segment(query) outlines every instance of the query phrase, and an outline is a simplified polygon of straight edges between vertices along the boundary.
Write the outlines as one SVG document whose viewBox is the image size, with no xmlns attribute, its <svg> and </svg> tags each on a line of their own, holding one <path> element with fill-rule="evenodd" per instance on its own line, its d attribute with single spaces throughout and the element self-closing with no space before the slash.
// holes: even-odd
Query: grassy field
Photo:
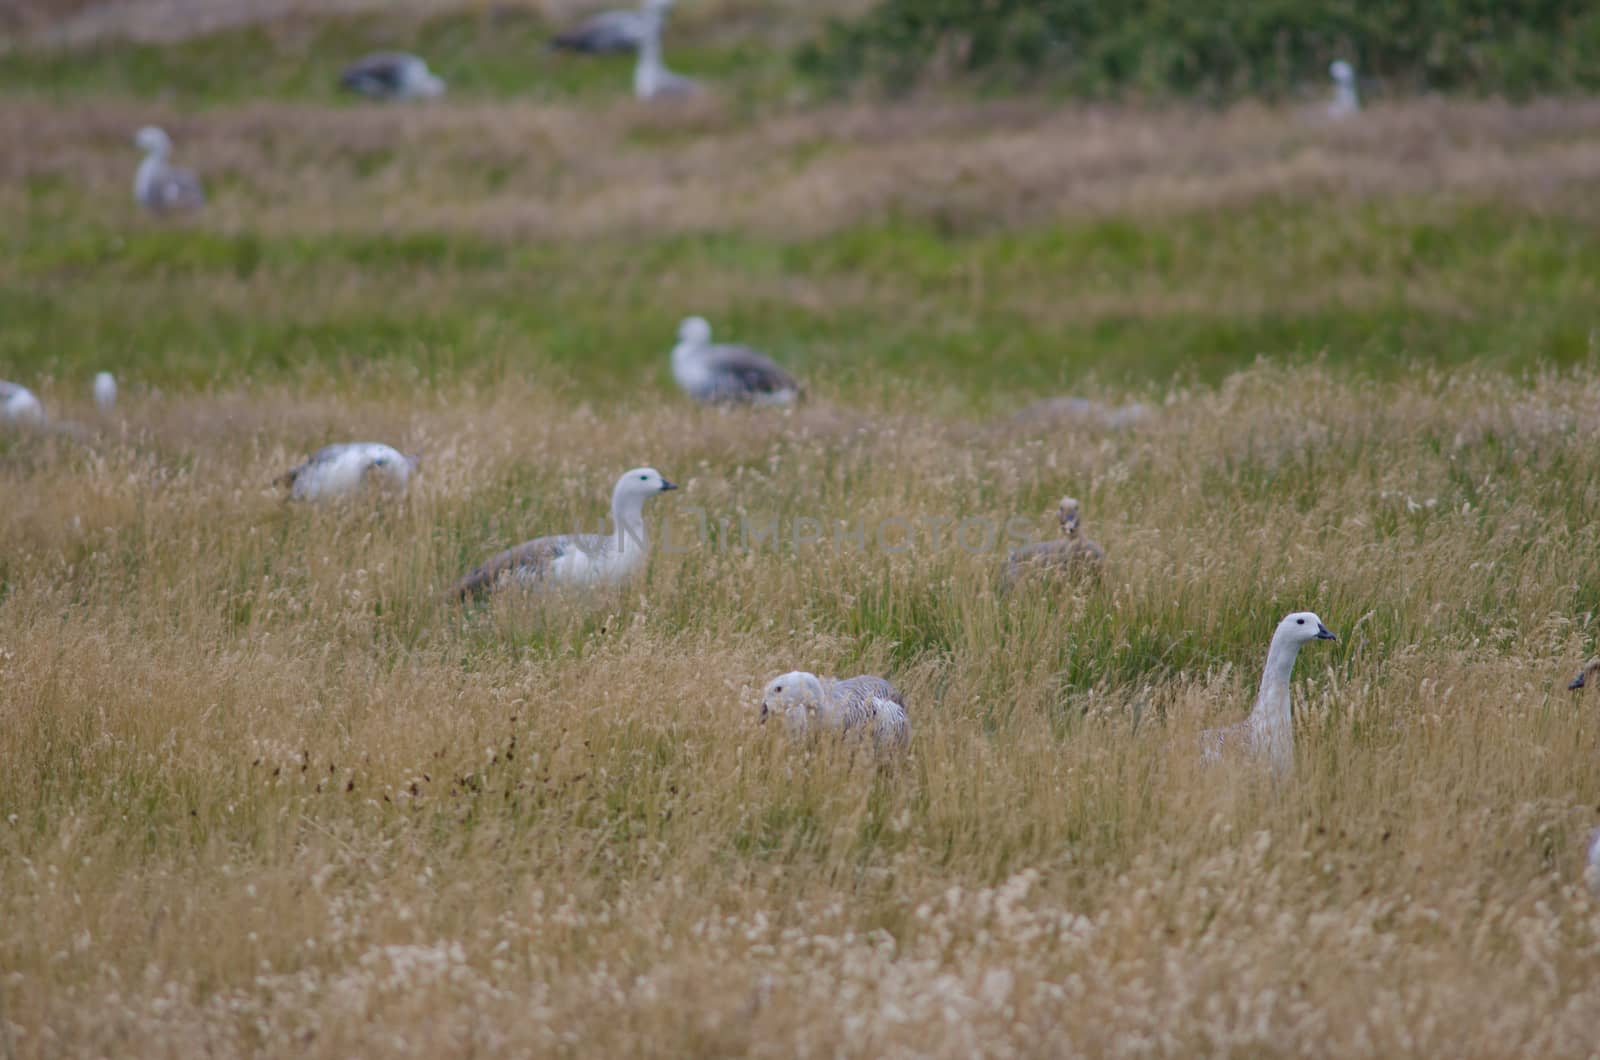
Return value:
<svg viewBox="0 0 1600 1060">
<path fill-rule="evenodd" d="M 1298 110 L 1142 111 L 928 97 L 888 104 L 813 99 L 778 53 L 804 18 L 697 20 L 688 8 L 678 66 L 714 84 L 712 99 L 662 112 L 626 100 L 627 66 L 532 55 L 547 15 L 338 15 L 135 47 L 23 48 L 1 73 L 0 176 L 0 377 L 25 382 L 80 435 L 0 433 L 0 1056 L 349 1055 L 1593 1055 L 1600 1004 L 1600 902 L 1583 880 L 1582 842 L 1600 818 L 1600 715 L 1564 685 L 1595 647 L 1600 599 L 1600 104 L 1395 103 L 1338 126 Z M 649 509 L 658 547 L 645 577 L 596 598 L 508 598 L 466 611 L 440 602 L 439 590 L 491 551 L 542 532 L 595 526 L 617 473 L 643 462 L 684 486 Z M 888 674 L 905 690 L 916 734 L 907 759 L 883 770 L 840 746 L 795 752 L 753 710 L 764 681 L 794 668 Z M 1315 609 L 1341 640 L 1307 647 L 1297 670 L 1297 770 L 1281 784 L 1240 762 L 1203 770 L 1196 735 L 1245 716 L 1277 618 Z M 701 410 L 674 391 L 666 362 L 678 318 L 694 311 L 805 377 L 812 398 L 795 412 Z M 291 507 L 269 483 L 318 444 L 376 438 L 423 453 L 423 473 L 403 503 Z M 961 547 L 951 527 L 1023 517 L 1043 537 L 1065 492 L 1109 556 L 1101 578 L 1003 590 L 1000 544 Z M 352 45 L 423 41 L 462 91 L 437 107 L 361 107 L 332 96 L 325 82 Z M 202 217 L 158 223 L 133 210 L 131 133 L 161 122 L 213 192 Z M 1026 403 L 1065 392 L 1153 408 L 1133 429 L 1011 424 Z M 781 527 L 764 548 L 696 530 L 700 516 Z M 92 409 L 89 378 L 112 368 L 125 396 L 112 417 Z M 910 549 L 880 549 L 873 530 L 899 518 L 915 527 Z"/>
</svg>

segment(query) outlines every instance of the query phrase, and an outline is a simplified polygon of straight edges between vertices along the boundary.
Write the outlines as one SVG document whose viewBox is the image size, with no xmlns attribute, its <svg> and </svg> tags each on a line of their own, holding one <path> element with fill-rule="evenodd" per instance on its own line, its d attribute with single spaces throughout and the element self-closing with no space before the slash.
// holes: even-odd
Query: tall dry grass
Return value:
<svg viewBox="0 0 1600 1060">
<path fill-rule="evenodd" d="M 6 438 L 0 488 L 0 1017 L 12 1055 L 1057 1055 L 1070 1053 L 1592 1056 L 1600 1001 L 1600 904 L 1581 880 L 1581 839 L 1600 813 L 1595 709 L 1562 689 L 1593 643 L 1600 377 L 1421 376 L 1364 384 L 1319 367 L 1259 366 L 1215 390 L 1178 391 L 1137 431 L 1024 434 L 932 415 L 895 393 L 846 404 L 835 393 L 794 414 L 710 413 L 678 404 L 581 405 L 508 376 L 486 391 L 301 395 L 283 391 L 133 396 L 97 440 Z M 658 551 L 644 579 L 591 599 L 506 600 L 469 612 L 439 604 L 435 591 L 491 549 L 539 532 L 593 524 L 617 470 L 646 461 L 685 486 L 651 512 L 656 531 L 689 541 L 694 507 L 732 518 L 1030 517 L 1047 534 L 1054 498 L 1072 491 L 1109 559 L 1101 580 L 1003 593 L 997 553 L 835 547 Z M 750 710 L 765 678 L 794 667 L 889 673 L 905 691 L 917 734 L 907 760 L 882 772 L 839 748 L 795 756 Z M 1306 649 L 1297 674 L 1298 769 L 1282 786 L 1243 766 L 1200 768 L 1196 732 L 1243 716 L 1276 618 L 1313 607 L 1342 640 Z M 371 435 L 425 451 L 425 472 L 403 505 L 287 506 L 266 484 L 320 440 Z M 47 389 L 47 403 L 88 420 L 90 411 Z"/>
</svg>

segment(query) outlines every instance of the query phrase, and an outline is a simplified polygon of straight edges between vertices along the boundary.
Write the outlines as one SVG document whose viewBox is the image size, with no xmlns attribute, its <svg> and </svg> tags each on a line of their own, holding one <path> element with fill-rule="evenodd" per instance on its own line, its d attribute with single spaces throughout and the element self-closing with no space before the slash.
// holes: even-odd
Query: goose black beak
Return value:
<svg viewBox="0 0 1600 1060">
<path fill-rule="evenodd" d="M 664 479 L 662 481 L 662 491 L 669 491 L 678 489 L 679 488 L 676 484 Z"/>
<path fill-rule="evenodd" d="M 1331 640 L 1337 640 L 1337 636 L 1329 630 L 1323 625 L 1319 623 L 1316 639 Z"/>
<path fill-rule="evenodd" d="M 1580 671 L 1576 677 L 1571 681 L 1567 687 L 1570 690 L 1579 690 L 1585 688 L 1585 673 Z"/>
</svg>

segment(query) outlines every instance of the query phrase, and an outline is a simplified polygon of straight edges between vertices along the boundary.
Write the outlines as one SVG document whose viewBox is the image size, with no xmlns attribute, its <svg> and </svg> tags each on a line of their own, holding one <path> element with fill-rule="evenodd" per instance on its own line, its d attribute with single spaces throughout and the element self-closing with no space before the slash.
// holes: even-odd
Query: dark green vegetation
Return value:
<svg viewBox="0 0 1600 1060">
<path fill-rule="evenodd" d="M 887 0 L 857 22 L 837 22 L 823 41 L 803 52 L 803 67 L 842 82 L 873 75 L 903 87 L 928 74 L 976 74 L 997 82 L 1039 80 L 1079 95 L 1233 98 L 1254 93 L 1282 94 L 1307 83 L 1321 86 L 1330 59 L 1352 60 L 1361 74 L 1389 88 L 1525 96 L 1537 93 L 1593 90 L 1600 85 L 1600 6 L 1575 0 L 1399 0 L 1374 4 L 1345 0 L 1135 0 L 1111 4 L 1080 0 Z"/>
</svg>

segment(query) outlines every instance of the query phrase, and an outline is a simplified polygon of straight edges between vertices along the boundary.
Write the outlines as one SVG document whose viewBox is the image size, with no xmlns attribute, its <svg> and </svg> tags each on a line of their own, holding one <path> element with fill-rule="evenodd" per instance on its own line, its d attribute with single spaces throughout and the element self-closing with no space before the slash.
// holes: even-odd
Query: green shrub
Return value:
<svg viewBox="0 0 1600 1060">
<path fill-rule="evenodd" d="M 802 68 L 840 86 L 867 78 L 901 89 L 931 78 L 975 77 L 994 85 L 1042 83 L 1092 97 L 1189 96 L 1221 100 L 1248 94 L 1281 95 L 1306 83 L 1323 84 L 1330 59 L 1352 60 L 1364 81 L 1376 80 L 1395 90 L 1500 93 L 1513 96 L 1600 88 L 1600 5 L 1579 0 L 1391 0 L 1127 0 L 1114 4 L 1084 0 L 887 0 L 855 22 L 834 22 L 820 41 L 801 51 Z"/>
</svg>

